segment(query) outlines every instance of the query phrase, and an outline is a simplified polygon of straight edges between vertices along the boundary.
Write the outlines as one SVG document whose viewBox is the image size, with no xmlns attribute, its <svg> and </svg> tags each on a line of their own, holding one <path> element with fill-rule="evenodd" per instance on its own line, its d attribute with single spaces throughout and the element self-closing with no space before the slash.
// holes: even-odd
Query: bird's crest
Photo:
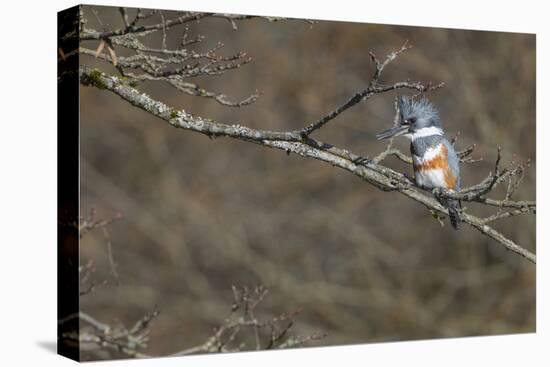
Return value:
<svg viewBox="0 0 550 367">
<path fill-rule="evenodd" d="M 431 102 L 425 97 L 421 97 L 419 100 L 413 97 L 405 96 L 400 96 L 398 101 L 398 105 L 400 113 L 403 120 L 408 118 L 411 116 L 415 116 L 418 118 L 423 118 L 427 120 L 431 120 L 436 126 L 441 126 L 440 120 L 438 112 Z"/>
</svg>

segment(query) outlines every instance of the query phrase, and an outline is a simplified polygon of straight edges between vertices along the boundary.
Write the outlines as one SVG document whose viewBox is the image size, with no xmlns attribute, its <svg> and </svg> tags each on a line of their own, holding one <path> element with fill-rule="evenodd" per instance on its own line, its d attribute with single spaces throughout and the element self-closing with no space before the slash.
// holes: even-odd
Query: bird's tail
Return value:
<svg viewBox="0 0 550 367">
<path fill-rule="evenodd" d="M 460 229 L 461 219 L 459 210 L 460 206 L 460 202 L 457 200 L 447 200 L 446 204 L 449 214 L 451 224 L 455 230 L 459 230 Z"/>
</svg>

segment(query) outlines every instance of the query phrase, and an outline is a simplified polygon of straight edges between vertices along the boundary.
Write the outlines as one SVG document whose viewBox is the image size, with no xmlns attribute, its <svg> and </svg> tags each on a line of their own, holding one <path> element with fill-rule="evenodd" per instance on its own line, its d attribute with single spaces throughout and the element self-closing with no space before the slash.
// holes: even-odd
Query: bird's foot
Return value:
<svg viewBox="0 0 550 367">
<path fill-rule="evenodd" d="M 408 173 L 404 172 L 402 173 L 405 178 L 413 185 L 418 186 L 414 177 L 410 176 Z"/>
<path fill-rule="evenodd" d="M 371 159 L 366 156 L 360 156 L 353 160 L 353 164 L 365 166 L 367 164 L 371 163 L 372 161 L 372 159 Z"/>
</svg>

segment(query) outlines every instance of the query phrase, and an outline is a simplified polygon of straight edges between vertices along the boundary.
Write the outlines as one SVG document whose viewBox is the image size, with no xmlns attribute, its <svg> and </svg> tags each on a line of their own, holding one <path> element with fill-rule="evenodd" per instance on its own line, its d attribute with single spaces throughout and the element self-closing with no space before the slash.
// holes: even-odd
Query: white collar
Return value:
<svg viewBox="0 0 550 367">
<path fill-rule="evenodd" d="M 408 133 L 403 135 L 408 138 L 412 141 L 416 140 L 416 139 L 425 137 L 439 135 L 437 136 L 442 136 L 443 134 L 443 130 L 438 127 L 433 126 L 429 127 L 422 128 L 412 133 Z"/>
</svg>

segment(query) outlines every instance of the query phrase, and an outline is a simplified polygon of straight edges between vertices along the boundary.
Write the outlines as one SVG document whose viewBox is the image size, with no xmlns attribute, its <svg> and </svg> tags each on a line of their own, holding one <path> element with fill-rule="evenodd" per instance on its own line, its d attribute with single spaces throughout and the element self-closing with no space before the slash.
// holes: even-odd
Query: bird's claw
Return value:
<svg viewBox="0 0 550 367">
<path fill-rule="evenodd" d="M 360 156 L 353 160 L 353 162 L 354 164 L 359 165 L 363 165 L 363 166 L 367 164 L 372 162 L 373 161 L 369 158 L 365 156 L 364 157 Z"/>
<path fill-rule="evenodd" d="M 414 177 L 410 176 L 408 173 L 404 172 L 403 171 L 403 176 L 412 184 L 416 185 L 416 181 Z"/>
</svg>

